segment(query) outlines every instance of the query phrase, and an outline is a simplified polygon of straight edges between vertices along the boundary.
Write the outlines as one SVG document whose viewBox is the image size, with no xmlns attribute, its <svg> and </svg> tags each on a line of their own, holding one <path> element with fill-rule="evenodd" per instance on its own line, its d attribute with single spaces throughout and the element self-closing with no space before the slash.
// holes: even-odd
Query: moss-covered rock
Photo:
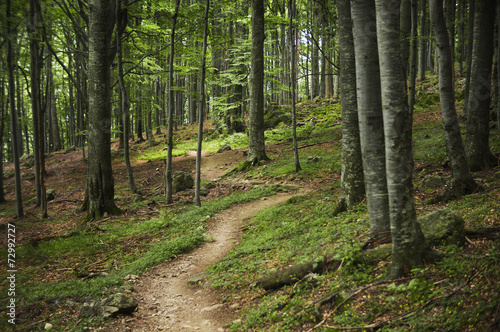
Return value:
<svg viewBox="0 0 500 332">
<path fill-rule="evenodd" d="M 465 242 L 465 222 L 463 218 L 453 211 L 449 209 L 440 209 L 424 216 L 417 218 L 422 230 L 429 244 L 433 246 L 452 245 L 463 246 Z"/>
</svg>

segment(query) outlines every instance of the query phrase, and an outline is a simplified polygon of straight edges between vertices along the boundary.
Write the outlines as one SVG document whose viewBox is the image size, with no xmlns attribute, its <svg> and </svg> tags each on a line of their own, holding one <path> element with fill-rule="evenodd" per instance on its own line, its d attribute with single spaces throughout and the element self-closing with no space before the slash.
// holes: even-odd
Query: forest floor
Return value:
<svg viewBox="0 0 500 332">
<path fill-rule="evenodd" d="M 216 185 L 202 201 L 202 208 L 193 207 L 193 189 L 175 194 L 173 204 L 165 204 L 164 191 L 162 149 L 166 143 L 164 134 L 156 136 L 157 144 L 152 147 L 146 141 L 131 144 L 132 168 L 143 200 L 135 202 L 130 192 L 122 152 L 115 141 L 112 146 L 116 201 L 124 213 L 82 225 L 86 213 L 79 210 L 84 198 L 87 165 L 81 150 L 52 153 L 46 159 L 46 185 L 57 192 L 56 198 L 48 203 L 48 219 L 42 219 L 35 200 L 33 167 L 21 167 L 25 217 L 15 219 L 14 177 L 4 179 L 8 203 L 0 205 L 0 248 L 7 248 L 7 223 L 16 224 L 17 331 L 40 331 L 50 322 L 55 331 L 101 330 L 106 331 L 226 331 L 323 331 L 327 327 L 316 327 L 318 305 L 331 291 L 354 294 L 341 311 L 336 301 L 319 307 L 325 326 L 339 326 L 346 329 L 379 325 L 397 329 L 483 331 L 498 326 L 500 303 L 498 239 L 470 238 L 464 248 L 446 247 L 437 250 L 452 253 L 443 262 L 409 273 L 406 281 L 355 291 L 380 279 L 389 262 L 385 261 L 372 268 L 355 267 L 350 262 L 368 236 L 367 211 L 364 203 L 338 216 L 331 215 L 340 193 L 340 126 L 336 118 L 322 122 L 323 117 L 339 116 L 339 103 L 327 100 L 303 105 L 300 109 L 302 126 L 299 132 L 302 172 L 294 172 L 291 142 L 284 129 L 266 132 L 266 150 L 271 160 L 247 172 L 228 177 L 224 175 L 245 159 L 245 141 L 237 135 L 216 139 L 217 145 L 233 141 L 233 150 L 218 153 L 212 148 L 202 156 L 202 183 L 212 182 Z M 428 204 L 444 189 L 451 174 L 443 141 L 442 124 L 434 89 L 422 87 L 419 107 L 415 114 L 414 139 L 414 182 L 417 213 L 421 215 L 446 207 L 462 215 L 468 228 L 500 227 L 500 172 L 499 167 L 473 174 L 484 190 L 451 202 Z M 270 293 L 249 285 L 270 271 L 311 260 L 333 252 L 342 255 L 343 267 Z M 140 307 L 131 315 L 121 315 L 113 320 L 80 318 L 78 310 L 81 304 L 119 290 L 123 284 L 131 284 Z M 182 155 L 174 158 L 173 169 L 194 175 L 195 156 L 189 147 Z M 180 128 L 175 137 L 180 149 L 185 142 L 195 143 L 196 126 Z M 207 271 L 206 279 L 195 287 L 187 285 L 188 278 Z M 0 271 L 0 289 L 3 303 L 8 285 L 6 271 Z M 500 152 L 500 134 L 492 130 L 492 152 Z M 6 310 L 2 304 L 0 330 L 13 328 L 5 323 Z M 427 185 L 428 178 L 437 178 L 438 184 Z M 12 170 L 12 164 L 5 164 L 6 174 Z"/>
</svg>

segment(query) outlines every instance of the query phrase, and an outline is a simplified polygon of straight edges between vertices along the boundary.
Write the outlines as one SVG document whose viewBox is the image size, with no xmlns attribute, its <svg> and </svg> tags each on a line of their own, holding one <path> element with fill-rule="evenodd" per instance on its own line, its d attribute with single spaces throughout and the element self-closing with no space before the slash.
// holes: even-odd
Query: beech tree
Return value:
<svg viewBox="0 0 500 332">
<path fill-rule="evenodd" d="M 342 113 L 342 133 L 341 194 L 342 195 L 340 205 L 344 209 L 352 206 L 358 203 L 363 199 L 365 191 L 364 187 L 362 161 L 359 130 L 356 88 L 356 74 L 354 49 L 351 17 L 350 0 L 338 0 L 337 3 L 339 34 L 340 62 L 340 82 Z"/>
<path fill-rule="evenodd" d="M 444 18 L 442 0 L 430 0 L 430 17 L 435 33 L 438 53 L 439 75 L 439 88 L 446 144 L 448 157 L 451 163 L 453 179 L 443 199 L 447 200 L 452 198 L 461 196 L 477 190 L 478 186 L 473 179 L 468 166 L 455 106 L 453 83 L 453 78 L 451 50 L 448 34 Z"/>
<path fill-rule="evenodd" d="M 494 42 L 495 8 L 491 8 L 491 5 L 485 1 L 476 1 L 475 5 L 474 28 L 474 38 L 471 59 L 470 87 L 468 103 L 467 126 L 465 143 L 468 161 L 472 171 L 477 171 L 492 168 L 490 167 L 498 165 L 498 158 L 493 155 L 489 148 L 489 121 L 491 97 L 491 79 Z"/>
<path fill-rule="evenodd" d="M 385 142 L 385 151 L 388 199 L 389 203 L 392 246 L 391 265 L 386 277 L 391 280 L 403 276 L 404 267 L 412 268 L 422 266 L 425 261 L 433 260 L 434 255 L 423 234 L 417 221 L 413 192 L 412 177 L 413 167 L 411 127 L 412 123 L 411 111 L 408 106 L 406 88 L 406 74 L 400 51 L 399 36 L 399 0 L 376 0 L 376 22 L 378 53 L 379 57 L 381 90 L 383 114 L 383 123 Z"/>
<path fill-rule="evenodd" d="M 265 28 L 264 16 L 265 10 L 263 0 L 254 0 L 252 3 L 252 39 L 251 58 L 250 81 L 249 137 L 249 149 L 247 162 L 253 165 L 257 165 L 260 161 L 269 159 L 265 152 L 264 123 L 264 50 Z"/>
<path fill-rule="evenodd" d="M 111 163 L 111 108 L 110 95 L 111 91 L 110 78 L 110 68 L 114 55 L 110 45 L 115 21 L 115 13 L 113 3 L 108 0 L 89 0 L 89 66 L 88 70 L 89 86 L 89 122 L 88 145 L 88 164 L 86 194 L 83 210 L 87 210 L 86 222 L 93 219 L 100 219 L 105 213 L 110 214 L 120 213 L 120 209 L 114 203 L 114 182 Z"/>
<path fill-rule="evenodd" d="M 374 0 L 352 0 L 351 4 L 355 57 L 358 114 L 359 118 L 360 137 L 363 165 L 364 179 L 368 210 L 370 219 L 370 231 L 375 238 L 389 232 L 389 207 L 387 189 L 383 117 L 381 99 L 379 63 L 378 56 L 375 8 Z"/>
</svg>

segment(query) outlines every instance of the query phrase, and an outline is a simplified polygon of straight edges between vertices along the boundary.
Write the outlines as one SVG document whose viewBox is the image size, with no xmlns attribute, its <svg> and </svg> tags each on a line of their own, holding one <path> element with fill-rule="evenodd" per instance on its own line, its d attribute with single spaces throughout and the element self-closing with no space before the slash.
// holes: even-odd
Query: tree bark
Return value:
<svg viewBox="0 0 500 332">
<path fill-rule="evenodd" d="M 7 30 L 7 59 L 8 81 L 8 94 L 10 110 L 11 128 L 11 135 L 12 151 L 15 174 L 15 186 L 16 208 L 16 217 L 19 218 L 24 215 L 23 206 L 21 186 L 21 180 L 19 156 L 18 139 L 17 129 L 18 125 L 17 116 L 15 105 L 15 91 L 14 64 L 13 39 L 15 38 L 16 34 L 15 28 L 12 27 L 11 18 L 12 20 L 11 11 L 11 0 L 6 0 L 6 16 L 7 22 L 6 26 Z"/>
<path fill-rule="evenodd" d="M 296 81 L 296 69 L 295 65 L 296 51 L 296 33 L 293 21 L 295 14 L 296 9 L 295 0 L 289 0 L 289 8 L 288 12 L 289 16 L 289 35 L 291 66 L 290 80 L 292 104 L 292 131 L 293 147 L 294 155 L 295 171 L 299 172 L 301 169 L 299 158 L 297 143 L 296 122 Z"/>
<path fill-rule="evenodd" d="M 128 177 L 129 186 L 133 194 L 139 194 L 135 183 L 133 172 L 130 161 L 129 150 L 129 127 L 130 117 L 129 112 L 130 108 L 130 104 L 128 96 L 128 92 L 125 85 L 123 69 L 122 36 L 127 24 L 127 11 L 122 9 L 121 4 L 122 0 L 116 0 L 116 9 L 117 27 L 116 31 L 117 37 L 116 36 L 117 46 L 117 65 L 120 94 L 120 98 L 123 115 L 122 117 L 123 129 L 124 158 Z M 124 1 L 125 7 L 127 4 L 127 0 Z"/>
<path fill-rule="evenodd" d="M 170 45 L 169 70 L 169 108 L 167 117 L 168 119 L 168 126 L 167 143 L 168 147 L 166 165 L 166 194 L 167 204 L 173 203 L 172 167 L 173 134 L 173 119 L 175 111 L 175 93 L 173 85 L 174 81 L 174 77 L 173 73 L 174 69 L 175 43 L 175 31 L 178 15 L 180 0 L 176 0 L 175 9 L 172 19 L 172 27 Z"/>
<path fill-rule="evenodd" d="M 200 189 L 201 185 L 201 165 L 202 149 L 203 127 L 205 104 L 205 87 L 206 65 L 207 42 L 208 32 L 208 19 L 210 4 L 210 0 L 206 0 L 206 4 L 205 13 L 203 43 L 202 50 L 201 67 L 200 90 L 200 95 L 199 97 L 200 105 L 198 117 L 198 130 L 197 145 L 195 185 L 195 204 L 200 207 L 201 205 Z"/>
<path fill-rule="evenodd" d="M 471 75 L 472 55 L 474 40 L 474 27 L 475 5 L 475 0 L 469 0 L 469 12 L 468 29 L 466 61 L 467 68 L 466 69 L 465 93 L 464 100 L 464 106 L 463 116 L 466 120 L 468 116 L 469 101 L 470 91 L 470 81 Z"/>
<path fill-rule="evenodd" d="M 451 163 L 453 175 L 452 182 L 444 198 L 446 200 L 468 194 L 479 188 L 473 179 L 468 166 L 456 112 L 453 86 L 452 82 L 453 76 L 450 44 L 448 40 L 448 33 L 444 19 L 442 5 L 442 0 L 430 0 L 430 18 L 435 31 L 438 55 L 439 69 L 439 87 L 443 120 L 448 157 Z"/>
<path fill-rule="evenodd" d="M 491 84 L 492 64 L 494 45 L 494 28 L 495 12 L 487 2 L 483 1 L 477 1 L 475 7 L 474 30 L 474 37 L 471 69 L 469 99 L 467 119 L 467 125 L 465 142 L 467 157 L 471 171 L 478 171 L 488 169 L 498 165 L 498 159 L 491 152 L 489 148 L 489 121 L 491 97 Z"/>
<path fill-rule="evenodd" d="M 412 115 L 413 113 L 415 101 L 416 89 L 417 63 L 417 55 L 418 49 L 417 45 L 418 41 L 418 34 L 417 15 L 418 11 L 417 4 L 417 0 L 411 0 L 411 33 L 410 56 L 409 78 L 408 97 L 408 103 L 409 111 Z"/>
<path fill-rule="evenodd" d="M 425 79 L 426 63 L 426 53 L 427 47 L 425 39 L 426 37 L 425 22 L 426 24 L 426 7 L 427 1 L 421 0 L 419 3 L 419 9 L 420 14 L 419 21 L 419 33 L 418 46 L 419 50 L 418 61 L 418 81 L 422 81 Z"/>
<path fill-rule="evenodd" d="M 110 95 L 111 91 L 110 80 L 110 69 L 112 58 L 110 49 L 111 43 L 111 37 L 115 21 L 115 12 L 112 8 L 112 3 L 107 0 L 90 0 L 89 5 L 89 66 L 88 70 L 89 84 L 89 123 L 88 146 L 88 165 L 86 195 L 83 209 L 87 210 L 86 221 L 99 219 L 105 214 L 116 214 L 121 212 L 115 204 L 114 199 L 114 182 L 111 161 L 111 108 Z"/>
<path fill-rule="evenodd" d="M 342 113 L 342 135 L 341 190 L 341 201 L 340 205 L 345 205 L 346 208 L 351 207 L 361 202 L 365 193 L 365 188 L 363 172 L 359 129 L 356 87 L 356 76 L 355 59 L 350 4 L 350 0 L 338 0 L 337 2 L 339 37 L 340 61 L 340 82 Z"/>
<path fill-rule="evenodd" d="M 257 164 L 262 160 L 268 160 L 265 151 L 264 124 L 264 50 L 265 28 L 264 15 L 265 9 L 263 0 L 254 0 L 252 3 L 252 38 L 251 57 L 250 80 L 250 94 L 249 127 L 249 149 L 247 161 L 253 165 Z"/>
<path fill-rule="evenodd" d="M 425 260 L 432 260 L 432 251 L 425 238 L 417 221 L 412 181 L 413 162 L 412 149 L 412 119 L 408 104 L 406 93 L 406 76 L 400 54 L 399 35 L 399 0 L 376 0 L 377 38 L 379 56 L 381 91 L 384 123 L 387 187 L 389 199 L 391 235 L 393 244 L 391 265 L 387 273 L 387 279 L 402 278 L 405 267 L 412 268 L 422 266 Z"/>
<path fill-rule="evenodd" d="M 370 229 L 373 236 L 389 231 L 389 206 L 387 190 L 383 120 L 381 98 L 380 78 L 377 42 L 375 9 L 373 0 L 351 0 L 351 7 L 355 54 L 355 58 L 358 111 L 365 186 L 368 210 L 370 218 Z M 399 41 L 399 34 L 397 40 Z"/>
</svg>

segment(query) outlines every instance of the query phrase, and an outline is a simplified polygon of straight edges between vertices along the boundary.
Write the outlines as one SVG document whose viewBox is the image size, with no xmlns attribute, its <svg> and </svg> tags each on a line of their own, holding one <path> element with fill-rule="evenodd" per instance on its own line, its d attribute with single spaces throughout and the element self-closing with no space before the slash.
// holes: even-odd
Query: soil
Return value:
<svg viewBox="0 0 500 332">
<path fill-rule="evenodd" d="M 298 194 L 294 193 L 282 193 L 244 204 L 239 204 L 217 214 L 213 217 L 209 226 L 208 232 L 215 240 L 211 242 L 206 242 L 200 247 L 189 253 L 182 255 L 175 260 L 167 262 L 155 267 L 143 275 L 134 285 L 136 297 L 139 303 L 138 310 L 130 317 L 124 317 L 112 326 L 103 328 L 108 331 L 191 331 L 196 330 L 209 332 L 214 331 L 225 331 L 224 325 L 236 319 L 233 308 L 227 307 L 216 290 L 211 289 L 208 285 L 191 286 L 187 283 L 189 278 L 203 273 L 208 266 L 216 262 L 227 255 L 239 242 L 245 220 L 263 209 L 286 202 L 290 198 Z"/>
</svg>

